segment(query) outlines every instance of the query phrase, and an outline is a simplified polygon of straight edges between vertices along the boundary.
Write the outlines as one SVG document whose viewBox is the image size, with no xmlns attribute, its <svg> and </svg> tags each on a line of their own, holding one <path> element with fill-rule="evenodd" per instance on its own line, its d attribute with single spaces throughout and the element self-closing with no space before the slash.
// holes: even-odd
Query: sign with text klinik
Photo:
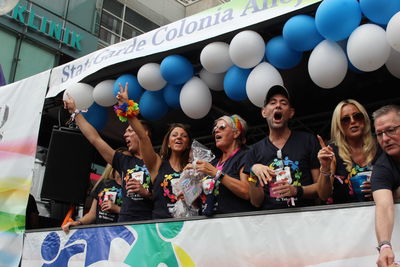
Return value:
<svg viewBox="0 0 400 267">
<path fill-rule="evenodd" d="M 46 97 L 53 97 L 62 91 L 66 89 L 69 84 L 78 82 L 87 76 L 107 66 L 152 54 L 170 50 L 204 40 L 276 17 L 313 4 L 322 0 L 235 0 L 161 27 L 126 41 L 112 45 L 60 66 L 53 69 L 50 84 L 50 88 Z"/>
<path fill-rule="evenodd" d="M 62 21 L 57 21 L 48 19 L 48 17 L 42 15 L 36 14 L 36 10 L 31 7 L 29 10 L 27 5 L 23 5 L 19 4 L 13 10 L 11 16 L 12 19 L 27 26 L 32 30 L 45 35 L 46 36 L 66 45 L 71 48 L 77 50 L 82 50 L 81 45 L 81 40 L 83 37 L 83 35 L 74 31 L 68 27 L 64 26 Z"/>
</svg>

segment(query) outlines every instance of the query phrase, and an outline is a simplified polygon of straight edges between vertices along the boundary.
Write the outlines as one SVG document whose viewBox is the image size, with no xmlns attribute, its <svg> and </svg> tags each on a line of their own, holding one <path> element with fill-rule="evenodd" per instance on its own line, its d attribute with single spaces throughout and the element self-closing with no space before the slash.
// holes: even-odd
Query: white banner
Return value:
<svg viewBox="0 0 400 267">
<path fill-rule="evenodd" d="M 21 256 L 23 232 L 25 228 L 25 214 L 32 177 L 36 152 L 38 134 L 45 95 L 47 87 L 49 81 L 50 71 L 46 71 L 34 76 L 6 86 L 0 87 L 0 204 L 0 266 L 18 266 Z"/>
<path fill-rule="evenodd" d="M 232 0 L 232 1 L 216 7 L 172 23 L 120 43 L 115 44 L 87 55 L 65 64 L 54 68 L 52 72 L 49 91 L 46 97 L 53 97 L 67 88 L 69 84 L 78 82 L 87 76 L 105 67 L 121 62 L 130 60 L 148 55 L 170 50 L 208 39 L 273 18 L 305 7 L 321 1 L 322 0 L 287 0 L 283 1 L 271 0 Z"/>
<path fill-rule="evenodd" d="M 261 266 L 298 267 L 302 266 L 317 267 L 352 267 L 356 266 L 371 267 L 376 266 L 377 252 L 374 225 L 374 206 L 359 207 L 273 214 L 207 219 L 191 221 L 121 226 L 86 228 L 73 230 L 67 235 L 61 231 L 27 233 L 24 244 L 22 267 L 29 266 L 169 266 L 219 266 Z M 400 252 L 399 224 L 395 223 L 392 242 L 398 256 Z M 400 204 L 396 205 L 397 223 L 399 218 Z"/>
</svg>

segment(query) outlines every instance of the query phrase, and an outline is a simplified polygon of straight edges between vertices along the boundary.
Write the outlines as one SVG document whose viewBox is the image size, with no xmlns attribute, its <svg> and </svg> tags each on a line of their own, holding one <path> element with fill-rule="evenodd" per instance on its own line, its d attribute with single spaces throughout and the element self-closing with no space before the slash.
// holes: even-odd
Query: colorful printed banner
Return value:
<svg viewBox="0 0 400 267">
<path fill-rule="evenodd" d="M 78 82 L 87 76 L 103 68 L 108 66 L 148 55 L 170 50 L 188 45 L 205 40 L 277 17 L 284 14 L 300 9 L 321 1 L 322 0 L 287 0 L 283 1 L 273 0 L 233 0 L 230 2 L 226 3 L 156 29 L 120 43 L 115 44 L 82 57 L 73 61 L 57 67 L 53 69 L 50 83 L 50 87 L 47 97 L 53 97 L 67 88 L 69 84 Z"/>
<path fill-rule="evenodd" d="M 377 252 L 374 225 L 374 214 L 375 206 L 370 206 L 286 213 L 208 219 L 192 221 L 120 226 L 86 228 L 73 230 L 67 235 L 61 231 L 27 233 L 24 243 L 22 267 L 43 266 L 135 266 L 139 267 L 148 266 L 152 267 L 163 266 L 208 266 L 279 266 L 298 267 L 302 266 L 317 267 L 352 267 L 356 266 L 371 267 L 376 266 Z M 399 225 L 395 224 L 392 243 L 396 253 L 400 255 Z M 396 204 L 396 214 L 400 213 L 400 204 Z"/>
<path fill-rule="evenodd" d="M 35 158 L 38 134 L 43 106 L 47 87 L 49 81 L 50 71 L 47 71 L 6 86 L 0 87 L 0 198 L 0 266 L 18 266 L 20 259 L 22 250 L 23 232 L 25 228 L 25 215 L 32 178 Z"/>
</svg>

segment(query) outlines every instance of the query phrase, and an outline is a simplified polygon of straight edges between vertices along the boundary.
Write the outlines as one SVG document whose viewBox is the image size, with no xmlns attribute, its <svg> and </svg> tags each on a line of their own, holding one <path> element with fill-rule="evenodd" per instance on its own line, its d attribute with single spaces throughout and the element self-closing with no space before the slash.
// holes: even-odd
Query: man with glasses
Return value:
<svg viewBox="0 0 400 267">
<path fill-rule="evenodd" d="M 371 178 L 373 197 L 376 205 L 375 216 L 375 227 L 378 244 L 379 257 L 377 263 L 379 267 L 391 266 L 394 261 L 394 254 L 391 243 L 391 239 L 394 223 L 394 201 L 399 198 L 400 194 L 400 106 L 392 105 L 387 105 L 375 111 L 372 116 L 373 116 L 377 140 L 382 149 L 386 153 L 382 153 L 374 165 Z"/>
<path fill-rule="evenodd" d="M 306 132 L 291 130 L 288 125 L 289 120 L 294 116 L 295 111 L 291 104 L 289 94 L 286 88 L 279 85 L 275 85 L 268 90 L 261 113 L 266 120 L 269 130 L 269 134 L 263 139 L 252 146 L 247 155 L 244 173 L 250 173 L 249 183 L 250 185 L 250 199 L 252 204 L 263 209 L 272 209 L 283 208 L 293 206 L 306 206 L 315 204 L 315 200 L 317 197 L 317 182 L 319 175 L 319 164 L 317 156 L 320 147 L 315 136 Z"/>
</svg>

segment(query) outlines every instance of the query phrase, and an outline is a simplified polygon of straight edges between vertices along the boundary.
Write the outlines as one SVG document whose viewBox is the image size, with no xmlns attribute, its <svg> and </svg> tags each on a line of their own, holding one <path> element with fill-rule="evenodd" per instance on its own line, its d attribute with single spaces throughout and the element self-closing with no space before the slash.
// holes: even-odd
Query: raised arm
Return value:
<svg viewBox="0 0 400 267">
<path fill-rule="evenodd" d="M 321 148 L 318 154 L 318 159 L 321 165 L 320 170 L 318 174 L 319 178 L 317 182 L 317 190 L 319 198 L 325 201 L 332 195 L 333 189 L 334 170 L 336 169 L 336 162 L 335 155 L 333 151 L 332 147 L 326 145 L 321 137 L 317 135 Z"/>
<path fill-rule="evenodd" d="M 85 118 L 77 109 L 74 100 L 69 94 L 67 100 L 64 100 L 64 108 L 68 110 L 70 114 L 75 114 L 75 121 L 79 128 L 82 133 L 87 139 L 97 150 L 107 163 L 111 164 L 115 153 L 115 150 L 110 147 L 101 137 L 97 131 Z"/>
<path fill-rule="evenodd" d="M 161 159 L 159 155 L 155 152 L 150 138 L 142 124 L 138 118 L 134 115 L 130 116 L 128 114 L 128 122 L 135 132 L 138 137 L 139 141 L 139 146 L 142 158 L 151 176 L 153 182 L 158 171 L 161 164 Z M 137 104 L 128 100 L 128 83 L 126 83 L 124 88 L 119 83 L 120 91 L 117 96 L 118 102 L 121 108 L 124 103 L 128 104 L 128 109 L 132 109 L 135 107 L 131 106 Z"/>
</svg>

